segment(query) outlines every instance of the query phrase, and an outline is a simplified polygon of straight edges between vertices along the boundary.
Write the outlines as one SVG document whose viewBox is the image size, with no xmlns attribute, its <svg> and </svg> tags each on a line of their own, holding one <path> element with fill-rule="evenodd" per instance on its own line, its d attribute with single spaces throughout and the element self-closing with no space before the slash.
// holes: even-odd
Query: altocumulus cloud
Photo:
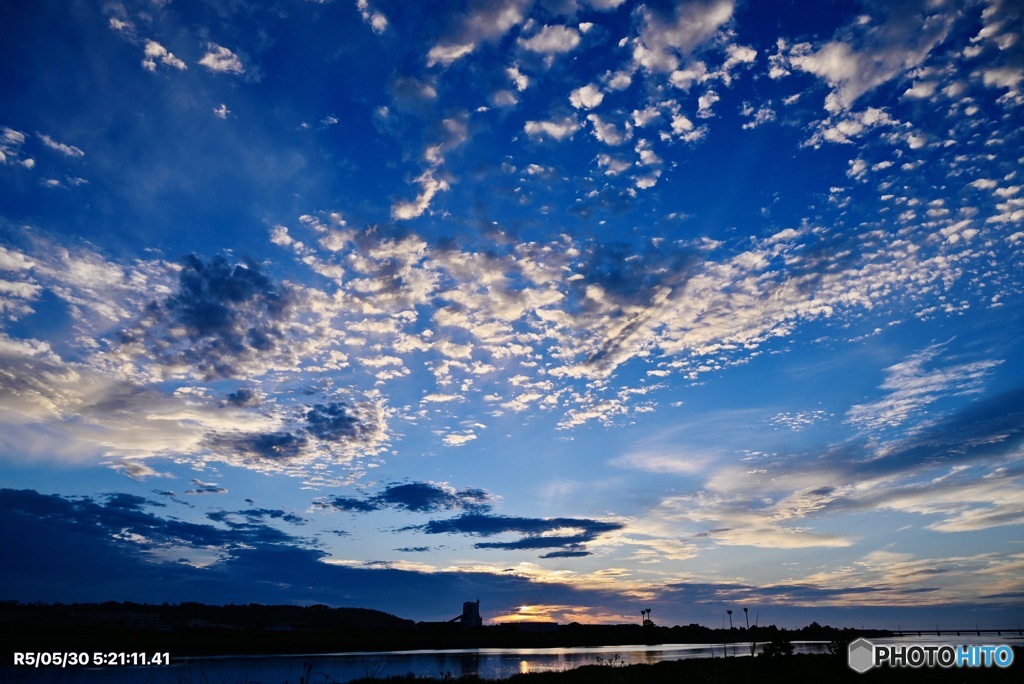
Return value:
<svg viewBox="0 0 1024 684">
<path fill-rule="evenodd" d="M 196 374 L 205 379 L 236 377 L 256 368 L 265 367 L 269 360 L 286 354 L 286 334 L 294 297 L 290 289 L 273 282 L 256 263 L 249 261 L 233 265 L 224 256 L 216 256 L 207 262 L 194 254 L 185 258 L 179 274 L 179 291 L 162 301 L 151 303 L 140 322 L 121 332 L 121 353 L 136 359 L 152 358 L 162 365 L 165 373 L 174 376 Z"/>
</svg>

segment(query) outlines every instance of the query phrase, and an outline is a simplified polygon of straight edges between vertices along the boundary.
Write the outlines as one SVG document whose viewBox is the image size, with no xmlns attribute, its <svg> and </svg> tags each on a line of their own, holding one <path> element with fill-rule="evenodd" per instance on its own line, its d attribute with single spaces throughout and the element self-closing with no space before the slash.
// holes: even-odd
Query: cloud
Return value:
<svg viewBox="0 0 1024 684">
<path fill-rule="evenodd" d="M 522 535 L 518 540 L 497 542 L 479 542 L 474 544 L 474 548 L 508 550 L 557 548 L 578 555 L 583 551 L 584 545 L 597 539 L 600 535 L 619 530 L 624 527 L 623 523 L 571 518 L 530 518 L 506 516 L 469 512 L 453 519 L 431 521 L 423 525 L 404 529 L 417 530 L 429 534 L 461 534 L 488 537 L 509 533 Z"/>
<path fill-rule="evenodd" d="M 290 463 L 306 456 L 309 441 L 303 434 L 287 431 L 266 433 L 248 433 L 232 432 L 212 433 L 206 436 L 203 444 L 216 455 L 229 460 L 239 459 L 244 462 L 250 462 L 254 460 L 271 463 Z"/>
<path fill-rule="evenodd" d="M 0 127 L 0 164 L 8 164 L 19 157 L 21 153 L 21 149 L 25 142 L 26 138 L 24 133 L 8 127 Z"/>
<path fill-rule="evenodd" d="M 733 17 L 734 0 L 693 0 L 679 3 L 670 14 L 646 6 L 641 9 L 643 26 L 633 48 L 633 62 L 651 73 L 666 73 L 676 70 L 680 63 L 680 56 L 687 56 L 697 47 L 709 39 Z"/>
<path fill-rule="evenodd" d="M 193 487 L 185 492 L 185 494 L 191 494 L 195 495 L 200 494 L 223 494 L 228 493 L 227 489 L 215 483 L 209 483 L 203 482 L 197 479 L 193 479 L 192 482 Z"/>
<path fill-rule="evenodd" d="M 463 110 L 451 113 L 440 121 L 433 138 L 433 142 L 427 146 L 422 159 L 428 167 L 415 180 L 422 190 L 415 200 L 406 202 L 397 202 L 392 206 L 391 215 L 393 220 L 407 220 L 419 217 L 426 212 L 437 193 L 449 189 L 449 182 L 442 174 L 441 169 L 449 152 L 466 142 L 469 136 L 468 121 L 468 112 Z"/>
<path fill-rule="evenodd" d="M 519 44 L 523 49 L 544 54 L 550 57 L 554 55 L 573 51 L 579 44 L 581 39 L 578 31 L 573 28 L 560 25 L 543 26 L 538 33 L 528 38 L 519 38 Z"/>
<path fill-rule="evenodd" d="M 376 609 L 419 619 L 440 619 L 452 612 L 452 597 L 485 596 L 487 612 L 506 612 L 523 603 L 577 606 L 633 604 L 635 600 L 607 585 L 591 587 L 547 580 L 527 564 L 513 571 L 487 567 L 453 567 L 443 572 L 428 566 L 420 570 L 384 566 L 354 568 L 339 562 L 308 540 L 263 523 L 266 519 L 299 525 L 290 513 L 274 509 L 211 512 L 201 524 L 157 516 L 149 510 L 160 506 L 136 496 L 115 494 L 105 500 L 47 495 L 30 490 L 1 489 L 0 494 L 0 542 L 21 552 L 0 568 L 0 579 L 13 599 L 59 602 L 123 600 L 145 602 L 156 582 L 169 602 L 304 604 L 315 602 Z M 353 586 L 361 588 L 357 598 L 350 593 Z M 77 559 L 73 565 L 66 562 L 69 553 Z"/>
<path fill-rule="evenodd" d="M 373 9 L 370 5 L 368 0 L 356 0 L 357 7 L 363 20 L 372 27 L 373 31 L 379 34 L 384 33 L 388 27 L 389 23 L 387 17 L 382 13 Z"/>
<path fill-rule="evenodd" d="M 690 535 L 704 543 L 774 548 L 848 547 L 858 541 L 849 534 L 831 533 L 853 517 L 886 510 L 919 517 L 927 529 L 937 532 L 971 532 L 1023 523 L 1024 473 L 1017 465 L 1024 442 L 1024 392 L 1018 389 L 972 401 L 956 411 L 939 417 L 894 441 L 862 438 L 795 451 L 746 458 L 740 463 L 715 458 L 690 469 L 690 460 L 667 458 L 659 453 L 639 452 L 619 459 L 616 465 L 690 476 L 704 474 L 704 485 L 696 494 L 663 498 L 642 520 L 660 521 L 658 534 Z M 644 524 L 632 523 L 630 532 L 643 532 Z"/>
<path fill-rule="evenodd" d="M 40 134 L 39 136 L 42 141 L 47 147 L 67 156 L 75 158 L 83 157 L 85 153 L 77 147 L 57 142 L 54 139 L 47 135 Z"/>
<path fill-rule="evenodd" d="M 1003 361 L 989 360 L 952 365 L 928 370 L 927 365 L 943 356 L 947 344 L 935 344 L 886 369 L 886 379 L 880 388 L 888 391 L 887 396 L 877 401 L 853 406 L 847 413 L 847 420 L 856 426 L 872 431 L 899 426 L 913 417 L 921 417 L 928 406 L 947 396 L 964 396 L 980 393 L 984 383 Z"/>
<path fill-rule="evenodd" d="M 184 259 L 179 275 L 178 291 L 166 299 L 152 303 L 140 322 L 122 330 L 120 352 L 125 356 L 157 361 L 168 375 L 193 375 L 209 379 L 220 377 L 240 377 L 255 367 L 266 368 L 269 359 L 276 357 L 288 366 L 291 353 L 288 332 L 291 313 L 298 296 L 290 288 L 274 283 L 255 262 L 247 261 L 233 265 L 223 256 L 216 256 L 208 262 L 194 254 Z"/>
<path fill-rule="evenodd" d="M 20 523 L 24 528 L 9 536 L 18 537 L 45 525 L 56 537 L 68 543 L 63 552 L 79 552 L 75 570 L 82 582 L 69 585 L 89 587 L 93 591 L 101 592 L 109 585 L 102 573 L 116 573 L 116 568 L 130 568 L 128 576 L 144 577 L 179 563 L 195 567 L 221 562 L 243 548 L 287 545 L 306 546 L 306 541 L 262 524 L 230 524 L 227 528 L 160 517 L 146 509 L 164 506 L 133 495 L 114 493 L 101 502 L 87 496 L 75 498 L 41 494 L 32 490 L 2 489 L 0 493 L 0 513 L 7 523 Z M 40 550 L 26 548 L 22 562 L 29 564 L 39 559 Z M 20 584 L 27 575 L 43 580 L 59 573 L 47 572 L 39 567 L 36 572 L 21 576 Z M 111 563 L 113 557 L 121 557 L 121 562 Z M 119 595 L 111 584 L 112 595 Z"/>
<path fill-rule="evenodd" d="M 347 464 L 358 458 L 378 454 L 388 443 L 388 411 L 378 395 L 370 392 L 359 401 L 337 401 L 294 408 L 276 419 L 278 429 L 267 431 L 230 430 L 223 426 L 204 433 L 201 444 L 213 456 L 241 466 L 261 470 L 281 470 L 307 476 L 312 465 L 320 463 Z"/>
<path fill-rule="evenodd" d="M 488 511 L 495 500 L 491 494 L 482 489 L 472 488 L 457 490 L 444 483 L 421 482 L 393 483 L 377 494 L 361 499 L 346 497 L 334 497 L 318 502 L 318 507 L 351 512 L 369 512 L 389 508 L 421 513 L 461 509 L 476 512 Z"/>
<path fill-rule="evenodd" d="M 604 98 L 604 95 L 596 84 L 592 83 L 576 89 L 571 92 L 569 98 L 572 105 L 578 109 L 593 109 L 600 105 Z"/>
<path fill-rule="evenodd" d="M 607 145 L 612 146 L 620 145 L 632 138 L 632 126 L 628 121 L 623 123 L 622 128 L 617 127 L 614 122 L 607 121 L 599 115 L 595 113 L 591 113 L 587 117 L 593 128 L 592 133 L 598 140 Z"/>
<path fill-rule="evenodd" d="M 617 395 L 623 387 L 599 384 L 626 363 L 645 365 L 662 376 L 677 375 L 691 380 L 720 365 L 741 362 L 774 339 L 787 337 L 810 320 L 853 320 L 867 312 L 894 305 L 909 313 L 926 306 L 931 296 L 963 281 L 966 262 L 951 260 L 946 246 L 888 235 L 839 235 L 827 230 L 788 229 L 733 251 L 709 251 L 681 243 L 663 243 L 647 248 L 564 238 L 545 243 L 500 246 L 484 252 L 464 245 L 434 244 L 410 232 L 397 237 L 375 228 L 361 233 L 346 226 L 333 227 L 309 216 L 310 240 L 281 239 L 302 263 L 331 279 L 355 309 L 337 313 L 347 330 L 370 330 L 381 347 L 379 358 L 402 359 L 421 352 L 437 360 L 428 366 L 442 388 L 455 381 L 471 385 L 486 376 L 503 382 L 497 406 L 511 411 L 532 407 L 561 412 L 565 428 L 593 421 L 619 421 L 644 407 L 635 394 Z M 567 134 L 578 125 L 571 119 L 557 131 Z M 614 159 L 599 160 L 601 168 L 615 169 Z M 551 361 L 541 374 L 531 363 Z"/>
<path fill-rule="evenodd" d="M 394 220 L 409 220 L 421 216 L 429 207 L 431 202 L 438 192 L 450 189 L 447 181 L 436 176 L 434 169 L 427 169 L 414 181 L 422 188 L 415 200 L 404 202 L 398 202 L 391 208 L 391 215 Z"/>
<path fill-rule="evenodd" d="M 182 71 L 187 69 L 187 65 L 181 60 L 159 43 L 152 40 L 146 40 L 144 51 L 145 56 L 141 63 L 144 69 L 152 72 L 156 70 L 158 61 L 166 65 Z M 115 21 L 112 17 L 111 22 Z"/>
<path fill-rule="evenodd" d="M 544 121 L 528 120 L 524 126 L 524 131 L 532 138 L 536 139 L 548 137 L 559 141 L 570 137 L 581 128 L 581 125 L 574 117 L 566 115 L 555 119 Z"/>
<path fill-rule="evenodd" d="M 100 499 L 77 498 L 6 489 L 0 490 L 0 543 L 20 551 L 0 567 L 0 579 L 13 599 L 58 602 L 124 600 L 145 602 L 156 582 L 169 602 L 304 604 L 313 602 L 378 609 L 417 619 L 450 618 L 452 596 L 482 596 L 486 615 L 547 615 L 560 621 L 596 617 L 589 606 L 603 606 L 601 622 L 623 623 L 633 614 L 638 600 L 654 605 L 687 605 L 685 614 L 662 609 L 663 620 L 717 624 L 723 601 L 772 607 L 773 620 L 807 620 L 793 606 L 812 606 L 819 619 L 827 606 L 902 605 L 914 615 L 932 615 L 919 606 L 962 615 L 970 602 L 1000 603 L 1021 591 L 1021 554 L 991 553 L 935 558 L 880 552 L 863 553 L 849 566 L 836 571 L 799 573 L 787 582 L 756 586 L 745 582 L 683 581 L 631 582 L 630 572 L 614 568 L 599 573 L 549 572 L 529 562 L 509 567 L 476 566 L 412 569 L 356 567 L 337 561 L 305 539 L 261 523 L 267 519 L 297 524 L 285 511 L 257 509 L 213 512 L 200 524 L 158 516 L 160 506 L 141 497 L 116 493 Z M 935 589 L 936 574 L 949 578 L 951 589 Z M 554 557 L 577 557 L 581 550 L 553 550 Z M 850 623 L 849 613 L 840 613 L 836 621 Z M 359 597 L 351 595 L 352 586 L 360 587 Z M 77 562 L 67 564 L 69 553 Z"/>
<path fill-rule="evenodd" d="M 788 64 L 792 67 L 815 75 L 826 81 L 832 89 L 825 102 L 825 109 L 833 115 L 850 110 L 861 96 L 882 84 L 904 75 L 923 62 L 932 50 L 948 36 L 955 14 L 942 3 L 931 3 L 926 0 L 908 0 L 894 4 L 871 3 L 870 7 L 877 14 L 844 30 L 850 37 L 844 40 L 833 40 L 815 49 L 808 42 L 790 46 Z"/>
<path fill-rule="evenodd" d="M 207 51 L 199 61 L 199 64 L 216 73 L 226 73 L 240 75 L 245 73 L 245 68 L 237 55 L 227 48 L 213 43 L 207 43 Z"/>
<path fill-rule="evenodd" d="M 533 0 L 474 0 L 470 3 L 467 13 L 458 22 L 458 28 L 449 34 L 430 49 L 427 58 L 428 66 L 442 65 L 447 66 L 476 50 L 481 42 L 496 40 L 523 21 L 527 13 L 533 4 Z"/>
</svg>

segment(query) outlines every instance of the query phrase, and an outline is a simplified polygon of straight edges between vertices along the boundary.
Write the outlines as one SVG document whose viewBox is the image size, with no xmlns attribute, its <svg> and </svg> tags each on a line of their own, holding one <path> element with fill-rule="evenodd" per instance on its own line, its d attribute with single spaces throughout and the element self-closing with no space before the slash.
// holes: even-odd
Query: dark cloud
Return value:
<svg viewBox="0 0 1024 684">
<path fill-rule="evenodd" d="M 306 424 L 305 428 L 306 432 L 315 437 L 326 441 L 339 441 L 358 437 L 366 427 L 344 402 L 320 404 L 310 407 L 305 416 Z"/>
<path fill-rule="evenodd" d="M 215 433 L 206 436 L 205 445 L 215 452 L 224 452 L 241 457 L 246 460 L 253 459 L 275 462 L 286 462 L 302 456 L 308 443 L 306 438 L 291 432 L 273 432 L 269 433 L 249 433 L 237 434 Z"/>
<path fill-rule="evenodd" d="M 106 497 L 106 503 L 100 503 L 88 497 L 67 498 L 56 495 L 44 495 L 32 490 L 18 490 L 2 489 L 0 493 L 0 507 L 6 515 L 27 517 L 60 527 L 67 532 L 109 540 L 118 535 L 132 534 L 139 549 L 153 549 L 165 546 L 232 549 L 255 543 L 278 542 L 301 543 L 297 538 L 280 539 L 278 531 L 265 526 L 245 525 L 226 530 L 214 526 L 158 517 L 144 508 L 163 505 L 130 494 L 111 494 Z"/>
<path fill-rule="evenodd" d="M 234 432 L 210 432 L 205 436 L 204 445 L 216 453 L 245 461 L 261 461 L 269 463 L 284 464 L 308 457 L 333 453 L 338 446 L 343 450 L 366 448 L 370 452 L 376 451 L 383 438 L 384 426 L 379 414 L 342 402 L 330 402 L 297 408 L 286 418 L 287 429 L 256 433 Z"/>
<path fill-rule="evenodd" d="M 487 491 L 476 488 L 468 488 L 461 490 L 455 490 L 446 486 L 424 482 L 391 484 L 378 494 L 361 499 L 346 497 L 335 497 L 319 503 L 320 507 L 352 512 L 369 512 L 389 508 L 418 512 L 435 512 L 460 509 L 469 511 L 482 512 L 490 510 L 494 498 Z"/>
<path fill-rule="evenodd" d="M 603 534 L 624 528 L 621 523 L 571 518 L 553 518 L 547 519 L 504 516 L 472 512 L 451 519 L 431 521 L 423 525 L 403 529 L 414 529 L 430 534 L 463 534 L 487 537 L 507 533 L 513 533 L 523 535 L 520 539 L 507 542 L 481 542 L 474 544 L 475 548 L 499 549 L 508 550 L 560 548 L 564 557 L 587 555 L 583 545 Z M 544 557 L 557 557 L 550 554 Z"/>
<path fill-rule="evenodd" d="M 540 556 L 540 558 L 569 558 L 590 556 L 593 553 L 583 550 L 565 550 L 561 551 L 551 552 Z"/>
<path fill-rule="evenodd" d="M 220 336 L 227 338 L 244 328 L 248 334 L 255 335 L 247 341 L 258 349 L 264 348 L 266 331 L 246 325 L 251 321 L 240 321 L 240 317 L 247 311 L 265 311 L 271 320 L 280 319 L 288 307 L 288 296 L 276 287 L 254 262 L 232 265 L 222 256 L 216 256 L 207 264 L 201 258 L 193 254 L 185 257 L 183 269 L 180 274 L 180 292 L 165 303 L 165 308 L 175 314 L 177 320 L 187 327 L 190 338 L 195 341 L 205 337 Z M 244 344 L 246 340 L 238 339 L 235 343 Z"/>
<path fill-rule="evenodd" d="M 106 495 L 106 505 L 112 508 L 118 508 L 126 510 L 141 510 L 143 506 L 155 506 L 164 507 L 166 504 L 151 501 L 142 497 L 125 493 L 115 493 Z"/>
<path fill-rule="evenodd" d="M 322 508 L 332 508 L 340 511 L 355 512 L 368 512 L 380 510 L 381 506 L 372 500 L 359 499 L 339 496 L 340 497 L 334 497 L 326 501 L 321 501 L 317 505 Z"/>
<path fill-rule="evenodd" d="M 193 479 L 192 482 L 193 488 L 185 491 L 185 494 L 190 494 L 194 495 L 201 494 L 223 494 L 229 491 L 225 488 L 213 483 L 205 483 L 197 479 Z"/>
<path fill-rule="evenodd" d="M 432 521 L 418 528 L 429 534 L 466 534 L 478 536 L 490 536 L 510 532 L 532 535 L 537 535 L 562 529 L 579 529 L 592 538 L 601 533 L 618 530 L 624 526 L 620 523 L 571 518 L 531 518 L 473 513 L 468 513 L 458 517 L 446 520 Z"/>
<path fill-rule="evenodd" d="M 148 308 L 148 320 L 133 329 L 122 331 L 121 338 L 125 345 L 139 345 L 137 351 L 168 365 L 187 365 L 207 379 L 239 376 L 260 357 L 273 356 L 286 345 L 285 327 L 294 298 L 290 290 L 273 282 L 256 263 L 249 260 L 234 265 L 220 254 L 207 262 L 193 254 L 184 258 L 179 278 L 179 291 L 161 302 L 152 302 Z M 247 398 L 243 390 L 234 395 L 236 401 Z"/>
<path fill-rule="evenodd" d="M 490 508 L 491 495 L 481 489 L 465 489 L 457 491 L 450 491 L 443 487 L 429 483 L 412 483 L 391 485 L 375 498 L 384 505 L 417 512 L 429 512 L 458 509 L 475 510 L 486 510 Z"/>
<path fill-rule="evenodd" d="M 307 521 L 303 518 L 295 514 L 279 509 L 262 509 L 249 509 L 238 511 L 238 515 L 244 516 L 252 522 L 268 518 L 280 520 L 297 525 L 305 524 Z"/>
<path fill-rule="evenodd" d="M 237 390 L 227 395 L 226 399 L 229 404 L 239 407 L 246 407 L 255 406 L 260 403 L 259 395 L 251 389 L 245 388 L 240 388 Z"/>
</svg>

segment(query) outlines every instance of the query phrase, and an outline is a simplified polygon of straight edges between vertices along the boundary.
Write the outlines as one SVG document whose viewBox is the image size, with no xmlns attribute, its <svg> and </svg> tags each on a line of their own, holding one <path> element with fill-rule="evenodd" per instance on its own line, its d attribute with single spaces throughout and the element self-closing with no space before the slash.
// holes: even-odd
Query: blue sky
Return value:
<svg viewBox="0 0 1024 684">
<path fill-rule="evenodd" d="M 727 608 L 779 624 L 1016 623 L 1024 614 L 1024 380 L 1022 326 L 1024 46 L 1020 5 L 1008 1 L 790 2 L 566 0 L 328 1 L 0 1 L 0 439 L 5 599 L 56 601 L 102 600 L 310 603 L 377 608 L 415 619 L 447 619 L 478 597 L 486 621 L 634 622 L 645 607 L 659 624 L 720 624 Z"/>
</svg>

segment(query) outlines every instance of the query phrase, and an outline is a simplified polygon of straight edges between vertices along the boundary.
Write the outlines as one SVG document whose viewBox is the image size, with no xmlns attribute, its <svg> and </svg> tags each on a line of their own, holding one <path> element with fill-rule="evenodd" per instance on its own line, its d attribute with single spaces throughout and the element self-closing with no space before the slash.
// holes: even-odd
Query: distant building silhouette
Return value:
<svg viewBox="0 0 1024 684">
<path fill-rule="evenodd" d="M 464 628 L 479 628 L 483 626 L 483 621 L 480 614 L 480 599 L 474 601 L 467 601 L 463 603 L 463 610 L 461 614 L 449 620 L 441 622 L 419 622 L 418 626 L 426 628 L 442 628 L 458 623 L 458 625 Z"/>
<path fill-rule="evenodd" d="M 463 627 L 477 628 L 482 627 L 483 623 L 480 613 L 480 600 L 478 599 L 474 602 L 463 602 L 463 611 L 460 617 L 460 622 Z"/>
</svg>

